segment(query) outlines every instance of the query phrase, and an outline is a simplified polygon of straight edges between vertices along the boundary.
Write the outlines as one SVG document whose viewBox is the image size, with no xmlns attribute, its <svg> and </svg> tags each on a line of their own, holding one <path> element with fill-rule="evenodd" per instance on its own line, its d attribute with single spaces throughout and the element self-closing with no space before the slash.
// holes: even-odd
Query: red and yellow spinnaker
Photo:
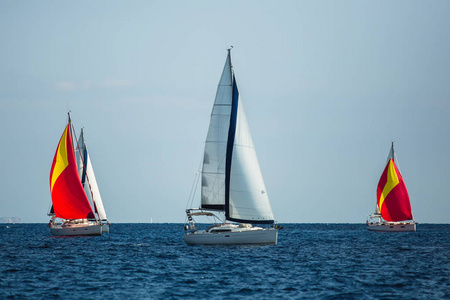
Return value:
<svg viewBox="0 0 450 300">
<path fill-rule="evenodd" d="M 83 188 L 79 177 L 73 148 L 72 143 L 71 132 L 69 123 L 64 130 L 56 151 L 50 173 L 50 187 L 54 212 L 56 217 L 64 219 L 78 219 L 95 218 L 88 200 Z"/>
<path fill-rule="evenodd" d="M 377 202 L 378 208 L 384 220 L 393 222 L 413 219 L 409 197 L 406 187 L 400 172 L 399 171 L 392 158 L 390 158 L 382 174 L 377 187 Z"/>
</svg>

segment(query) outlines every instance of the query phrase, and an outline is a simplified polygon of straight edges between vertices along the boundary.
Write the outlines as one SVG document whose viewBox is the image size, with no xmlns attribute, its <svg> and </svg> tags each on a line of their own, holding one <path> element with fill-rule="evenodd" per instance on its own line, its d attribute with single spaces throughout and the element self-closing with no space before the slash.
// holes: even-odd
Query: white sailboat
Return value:
<svg viewBox="0 0 450 300">
<path fill-rule="evenodd" d="M 252 138 L 241 99 L 240 99 L 235 77 L 232 67 L 230 49 L 228 49 L 228 54 L 218 87 L 214 104 L 211 115 L 209 128 L 205 145 L 201 176 L 201 208 L 192 208 L 186 209 L 187 217 L 184 239 L 187 244 L 276 244 L 279 227 L 275 222 L 256 154 Z M 208 228 L 201 230 L 193 218 L 202 217 L 214 217 L 213 225 Z M 252 224 L 272 224 L 272 228 L 263 228 Z M 229 221 L 236 223 L 227 223 Z"/>
<path fill-rule="evenodd" d="M 101 235 L 103 231 L 108 231 L 109 227 L 104 210 L 103 204 L 99 195 L 98 188 L 92 168 L 87 150 L 84 144 L 83 132 L 80 138 L 84 146 L 82 151 L 80 147 L 75 147 L 74 142 L 76 140 L 69 113 L 69 121 L 62 135 L 57 148 L 52 165 L 50 175 L 50 188 L 52 199 L 52 205 L 48 215 L 52 217 L 49 223 L 50 231 L 52 235 L 61 236 L 86 235 Z M 62 223 L 57 223 L 59 219 Z"/>
<path fill-rule="evenodd" d="M 367 222 L 367 229 L 373 231 L 401 232 L 408 231 L 416 231 L 416 223 L 413 217 L 411 207 L 409 196 L 402 176 L 398 167 L 398 163 L 394 148 L 393 142 L 388 156 L 385 168 L 380 178 L 377 188 L 377 203 L 375 213 L 369 216 Z"/>
</svg>

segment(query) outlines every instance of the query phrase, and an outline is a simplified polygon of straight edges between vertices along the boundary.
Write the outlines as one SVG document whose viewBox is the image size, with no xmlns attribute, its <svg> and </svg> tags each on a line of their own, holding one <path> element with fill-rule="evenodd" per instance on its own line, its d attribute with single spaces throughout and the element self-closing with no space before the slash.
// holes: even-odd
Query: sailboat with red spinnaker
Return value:
<svg viewBox="0 0 450 300">
<path fill-rule="evenodd" d="M 91 167 L 90 161 L 86 160 L 87 154 L 83 157 L 80 146 L 76 143 L 76 139 L 69 112 L 68 122 L 59 141 L 50 172 L 50 188 L 52 200 L 52 205 L 48 215 L 52 217 L 49 223 L 51 235 L 60 236 L 89 235 L 101 235 L 103 231 L 109 231 L 109 224 L 104 213 L 103 203 L 101 201 L 95 201 L 95 191 L 91 191 L 94 185 L 98 189 L 96 181 L 89 184 L 89 177 L 90 172 L 85 171 L 87 166 Z M 56 221 L 61 219 L 61 224 Z"/>
<path fill-rule="evenodd" d="M 375 214 L 370 215 L 366 223 L 367 225 L 367 229 L 373 231 L 401 232 L 406 231 L 416 231 L 416 223 L 413 217 L 411 207 L 410 201 L 407 189 L 400 171 L 398 167 L 398 163 L 394 148 L 394 144 L 392 141 L 392 144 L 385 168 L 380 178 L 377 188 L 377 202 Z"/>
</svg>

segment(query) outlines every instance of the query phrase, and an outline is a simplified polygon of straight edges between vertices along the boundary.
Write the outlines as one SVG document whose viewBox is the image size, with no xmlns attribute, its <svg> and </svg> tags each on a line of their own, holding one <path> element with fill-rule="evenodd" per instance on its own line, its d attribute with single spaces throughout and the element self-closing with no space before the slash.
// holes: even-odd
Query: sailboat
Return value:
<svg viewBox="0 0 450 300">
<path fill-rule="evenodd" d="M 416 231 L 416 223 L 413 217 L 411 207 L 409 196 L 404 182 L 398 166 L 397 157 L 394 150 L 394 144 L 393 142 L 387 159 L 387 163 L 379 181 L 377 189 L 377 202 L 375 214 L 370 215 L 366 223 L 368 230 L 377 231 L 386 231 L 390 232 L 407 231 Z"/>
<path fill-rule="evenodd" d="M 223 71 L 218 86 L 210 119 L 210 123 L 206 139 L 202 164 L 201 179 L 201 208 L 190 208 L 186 209 L 187 216 L 184 239 L 188 245 L 205 244 L 277 244 L 278 230 L 282 228 L 275 223 L 271 207 L 256 154 L 241 98 L 240 98 L 231 62 L 231 49 L 228 49 L 228 53 Z M 198 217 L 208 217 L 214 224 L 205 229 L 200 229 L 195 220 Z M 258 224 L 268 224 L 273 226 L 266 228 L 262 227 Z"/>
<path fill-rule="evenodd" d="M 105 231 L 109 231 L 109 228 L 95 177 L 84 140 L 83 131 L 80 136 L 80 143 L 74 144 L 76 139 L 69 112 L 68 117 L 68 122 L 59 141 L 50 172 L 50 188 L 52 200 L 52 205 L 48 215 L 52 217 L 49 224 L 51 234 L 57 236 L 88 235 L 100 235 Z M 59 218 L 62 223 L 57 223 Z"/>
</svg>

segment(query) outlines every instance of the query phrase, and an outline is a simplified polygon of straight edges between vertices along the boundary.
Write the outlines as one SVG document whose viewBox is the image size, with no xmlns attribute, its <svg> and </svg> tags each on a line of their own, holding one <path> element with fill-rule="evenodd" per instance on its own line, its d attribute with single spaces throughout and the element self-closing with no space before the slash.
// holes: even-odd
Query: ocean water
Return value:
<svg viewBox="0 0 450 300">
<path fill-rule="evenodd" d="M 364 224 L 285 224 L 279 234 L 278 245 L 266 246 L 187 246 L 183 240 L 183 224 L 112 224 L 110 233 L 99 237 L 52 237 L 46 224 L 0 224 L 0 299 L 39 299 L 56 298 L 73 299 L 77 298 L 104 299 L 450 299 L 450 225 L 419 224 L 417 233 L 380 233 L 367 231 Z"/>
</svg>

